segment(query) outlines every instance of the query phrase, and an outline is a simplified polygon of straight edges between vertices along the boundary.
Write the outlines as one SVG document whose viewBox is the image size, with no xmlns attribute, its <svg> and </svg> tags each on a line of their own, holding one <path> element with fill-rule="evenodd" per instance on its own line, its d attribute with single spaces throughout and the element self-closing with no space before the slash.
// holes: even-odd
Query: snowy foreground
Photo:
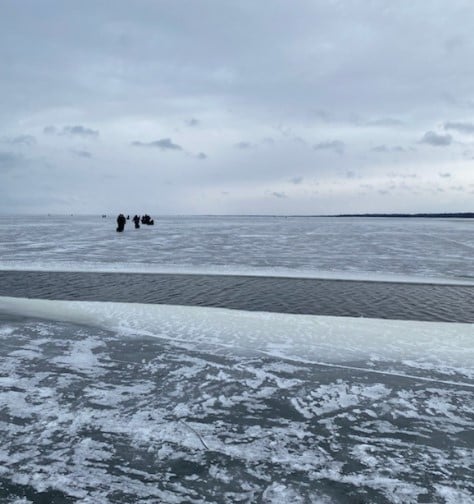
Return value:
<svg viewBox="0 0 474 504">
<path fill-rule="evenodd" d="M 474 437 L 474 326 L 470 324 L 422 322 L 250 312 L 212 308 L 92 302 L 38 300 L 0 297 L 0 495 L 4 502 L 82 502 L 86 503 L 161 502 L 342 502 L 434 502 L 473 503 Z"/>
</svg>

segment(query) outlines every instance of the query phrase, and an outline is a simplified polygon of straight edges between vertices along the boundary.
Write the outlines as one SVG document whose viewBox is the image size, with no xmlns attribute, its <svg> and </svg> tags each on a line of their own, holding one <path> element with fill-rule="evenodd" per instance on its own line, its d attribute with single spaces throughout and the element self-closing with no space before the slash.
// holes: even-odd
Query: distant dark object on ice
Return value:
<svg viewBox="0 0 474 504">
<path fill-rule="evenodd" d="M 143 224 L 150 225 L 154 225 L 154 221 L 149 215 L 145 214 L 141 217 L 141 223 Z"/>
<path fill-rule="evenodd" d="M 133 221 L 135 225 L 135 229 L 139 229 L 140 227 L 140 217 L 137 215 L 135 215 L 132 220 L 133 220 Z"/>
<path fill-rule="evenodd" d="M 117 218 L 117 227 L 116 231 L 119 232 L 123 232 L 126 223 L 126 219 L 124 215 L 123 214 L 119 214 Z"/>
</svg>

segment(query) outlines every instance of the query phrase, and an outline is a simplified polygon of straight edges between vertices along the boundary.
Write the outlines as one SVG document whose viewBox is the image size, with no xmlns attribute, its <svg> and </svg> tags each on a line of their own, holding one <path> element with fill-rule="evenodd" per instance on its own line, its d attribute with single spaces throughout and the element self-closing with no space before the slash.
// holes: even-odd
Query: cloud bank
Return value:
<svg viewBox="0 0 474 504">
<path fill-rule="evenodd" d="M 0 94 L 4 97 L 0 119 L 0 210 L 34 213 L 109 213 L 123 209 L 124 203 L 158 214 L 230 213 L 309 214 L 361 212 L 443 212 L 472 210 L 474 109 L 474 69 L 470 64 L 474 11 L 464 0 L 416 2 L 407 7 L 397 2 L 303 0 L 297 3 L 275 0 L 272 5 L 246 0 L 232 3 L 207 0 L 182 4 L 171 0 L 132 2 L 125 0 L 104 1 L 78 2 L 73 9 L 61 0 L 2 2 L 0 28 L 4 41 L 0 46 Z"/>
</svg>

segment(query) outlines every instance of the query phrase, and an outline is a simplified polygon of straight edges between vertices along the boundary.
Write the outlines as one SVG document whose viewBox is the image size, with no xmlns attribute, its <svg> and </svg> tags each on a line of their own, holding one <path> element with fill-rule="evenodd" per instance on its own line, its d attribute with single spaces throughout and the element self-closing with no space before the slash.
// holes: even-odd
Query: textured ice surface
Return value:
<svg viewBox="0 0 474 504">
<path fill-rule="evenodd" d="M 460 324 L 405 324 L 392 326 L 390 321 L 359 321 L 348 318 L 341 326 L 332 318 L 291 316 L 282 318 L 255 314 L 248 320 L 245 313 L 201 308 L 189 311 L 174 307 L 145 307 L 122 304 L 11 300 L 1 299 L 0 328 L 0 501 L 6 502 L 157 503 L 287 502 L 470 503 L 473 495 L 474 445 L 472 430 L 474 411 L 472 362 L 472 326 Z M 340 356 L 329 350 L 329 339 L 321 347 L 322 355 L 332 360 L 326 364 L 310 362 L 308 358 L 285 358 L 293 353 L 293 340 L 284 348 L 279 335 L 293 330 L 297 341 L 307 340 L 309 352 L 315 352 L 325 332 L 332 333 Z M 412 346 L 409 363 L 398 360 L 399 348 L 420 335 L 422 347 Z M 358 343 L 345 341 L 341 332 L 351 332 L 362 337 L 362 324 L 366 335 Z M 385 323 L 388 328 L 377 343 L 371 340 Z M 370 345 L 370 353 L 363 350 L 355 360 L 354 348 Z M 446 344 L 446 362 L 436 345 Z M 242 317 L 242 325 L 234 328 L 233 316 Z M 394 346 L 386 346 L 401 328 Z M 44 318 L 21 318 L 20 313 Z M 140 335 L 144 330 L 160 338 Z M 337 362 L 345 362 L 346 367 L 332 367 Z M 434 337 L 431 343 L 427 337 L 428 328 Z M 282 356 L 270 355 L 276 348 Z M 374 350 L 376 358 L 367 357 Z"/>
<path fill-rule="evenodd" d="M 65 301 L 0 297 L 0 311 L 22 315 L 93 326 L 126 334 L 143 334 L 195 346 L 212 346 L 234 349 L 241 352 L 262 354 L 305 362 L 319 362 L 344 363 L 363 360 L 390 359 L 421 366 L 442 364 L 444 368 L 467 366 L 474 362 L 474 325 L 470 324 L 391 320 L 254 312 L 216 308 L 128 303 Z M 93 356 L 77 347 L 74 351 L 77 360 L 82 360 L 87 363 Z"/>
<path fill-rule="evenodd" d="M 473 325 L 257 313 L 207 308 L 2 298 L 0 305 L 0 502 L 99 503 L 216 502 L 473 503 L 474 441 L 474 384 Z M 115 233 L 115 220 L 89 217 L 1 217 L 0 222 L 0 269 L 198 272 L 426 281 L 473 284 L 474 220 L 254 218 L 158 218 L 154 227 Z"/>
<path fill-rule="evenodd" d="M 115 218 L 85 217 L 0 217 L 0 269 L 161 272 L 267 275 L 324 278 L 361 279 L 474 284 L 474 219 L 403 219 L 244 217 L 164 217 L 155 219 L 155 226 L 146 226 L 136 231 L 129 223 L 123 233 L 115 233 Z"/>
</svg>

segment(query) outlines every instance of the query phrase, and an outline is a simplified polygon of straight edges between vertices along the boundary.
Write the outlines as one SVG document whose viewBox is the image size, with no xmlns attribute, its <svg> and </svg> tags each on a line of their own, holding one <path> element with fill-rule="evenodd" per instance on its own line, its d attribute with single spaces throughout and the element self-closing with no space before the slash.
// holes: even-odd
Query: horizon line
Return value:
<svg viewBox="0 0 474 504">
<path fill-rule="evenodd" d="M 249 213 L 245 214 L 235 213 L 236 214 L 200 213 L 190 214 L 186 213 L 157 213 L 153 214 L 162 217 L 420 217 L 457 218 L 474 218 L 474 212 L 418 212 L 414 213 L 408 212 L 365 212 L 363 213 L 343 213 L 321 214 L 287 214 L 257 213 L 253 214 Z M 50 212 L 42 213 L 24 213 L 20 212 L 16 213 L 10 212 L 6 213 L 0 212 L 0 216 L 46 216 L 55 217 L 60 216 L 64 217 L 77 216 L 96 216 L 105 218 L 112 217 L 116 217 L 115 213 L 79 213 L 81 212 L 63 213 Z M 118 212 L 123 213 L 129 215 L 127 212 Z"/>
</svg>

